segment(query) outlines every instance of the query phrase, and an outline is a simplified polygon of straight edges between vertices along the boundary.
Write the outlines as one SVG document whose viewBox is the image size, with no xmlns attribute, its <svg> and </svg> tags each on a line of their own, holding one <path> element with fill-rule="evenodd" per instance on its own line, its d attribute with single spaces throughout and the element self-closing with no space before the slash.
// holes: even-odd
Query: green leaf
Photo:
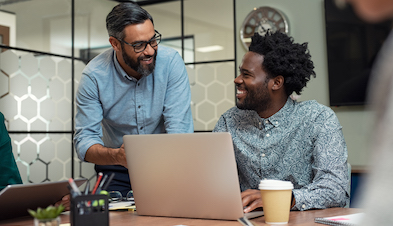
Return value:
<svg viewBox="0 0 393 226">
<path fill-rule="evenodd" d="M 37 210 L 37 218 L 40 219 L 44 219 L 43 209 L 39 207 Z"/>
<path fill-rule="evenodd" d="M 29 214 L 33 217 L 36 218 L 37 218 L 37 214 L 36 211 L 34 211 L 30 209 L 28 209 Z"/>
<path fill-rule="evenodd" d="M 63 205 L 60 205 L 56 207 L 55 207 L 51 205 L 44 209 L 38 207 L 36 211 L 28 209 L 29 214 L 35 218 L 40 219 L 52 219 L 58 217 L 65 208 Z"/>
<path fill-rule="evenodd" d="M 61 214 L 61 211 L 62 213 L 65 208 L 62 204 L 60 204 L 57 209 L 56 214 L 57 216 Z"/>
</svg>

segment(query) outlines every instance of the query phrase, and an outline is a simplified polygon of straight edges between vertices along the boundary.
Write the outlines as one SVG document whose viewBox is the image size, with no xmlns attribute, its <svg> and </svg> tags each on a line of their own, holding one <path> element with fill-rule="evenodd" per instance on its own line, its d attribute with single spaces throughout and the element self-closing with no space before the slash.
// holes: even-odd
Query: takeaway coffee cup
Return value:
<svg viewBox="0 0 393 226">
<path fill-rule="evenodd" d="M 270 180 L 261 180 L 259 187 L 261 194 L 265 219 L 266 224 L 287 224 L 289 219 L 290 208 L 291 202 L 293 185 L 290 181 Z"/>
</svg>

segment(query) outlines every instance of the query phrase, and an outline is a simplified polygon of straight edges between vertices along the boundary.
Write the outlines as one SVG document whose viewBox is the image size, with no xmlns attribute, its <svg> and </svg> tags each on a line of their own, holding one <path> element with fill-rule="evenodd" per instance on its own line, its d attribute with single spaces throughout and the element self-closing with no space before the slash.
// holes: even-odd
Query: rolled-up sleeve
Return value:
<svg viewBox="0 0 393 226">
<path fill-rule="evenodd" d="M 102 131 L 101 122 L 103 118 L 103 111 L 100 102 L 98 94 L 98 87 L 95 81 L 87 75 L 83 74 L 81 78 L 76 97 L 77 113 L 75 119 L 75 131 L 74 142 L 76 151 L 78 156 L 80 160 L 84 161 L 86 152 L 87 152 L 88 148 L 95 144 L 99 144 L 104 145 L 101 139 L 102 135 Z"/>
</svg>

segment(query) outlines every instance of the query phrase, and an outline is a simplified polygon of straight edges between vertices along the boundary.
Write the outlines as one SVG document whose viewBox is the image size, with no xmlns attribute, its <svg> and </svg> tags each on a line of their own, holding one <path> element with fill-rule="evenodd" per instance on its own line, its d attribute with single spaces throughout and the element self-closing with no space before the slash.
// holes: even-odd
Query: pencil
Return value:
<svg viewBox="0 0 393 226">
<path fill-rule="evenodd" d="M 103 174 L 104 173 L 100 172 L 99 171 L 96 183 L 92 192 L 92 194 L 95 194 L 96 191 L 102 178 Z"/>
</svg>

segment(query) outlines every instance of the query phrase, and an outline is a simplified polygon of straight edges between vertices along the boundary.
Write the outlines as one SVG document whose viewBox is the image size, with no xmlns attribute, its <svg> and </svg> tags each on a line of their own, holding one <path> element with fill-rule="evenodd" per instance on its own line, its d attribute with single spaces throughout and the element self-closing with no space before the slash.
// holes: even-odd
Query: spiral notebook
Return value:
<svg viewBox="0 0 393 226">
<path fill-rule="evenodd" d="M 355 226 L 360 225 L 361 222 L 364 216 L 364 213 L 355 213 L 357 214 L 352 214 L 339 216 L 320 218 L 315 218 L 315 222 L 318 223 L 335 226 Z"/>
</svg>

